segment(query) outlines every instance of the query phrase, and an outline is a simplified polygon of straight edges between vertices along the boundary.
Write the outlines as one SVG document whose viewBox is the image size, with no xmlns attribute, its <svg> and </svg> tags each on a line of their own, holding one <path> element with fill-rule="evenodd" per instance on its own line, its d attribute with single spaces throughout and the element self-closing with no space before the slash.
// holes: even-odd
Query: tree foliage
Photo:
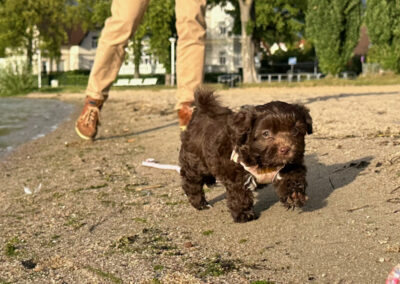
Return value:
<svg viewBox="0 0 400 284">
<path fill-rule="evenodd" d="M 135 65 L 135 75 L 138 76 L 139 66 L 141 60 L 143 44 L 144 40 L 148 40 L 151 54 L 152 52 L 170 73 L 171 68 L 170 63 L 170 45 L 169 38 L 175 34 L 174 0 L 152 0 L 150 3 L 141 23 L 133 36 L 129 45 L 133 50 L 133 61 Z M 111 0 L 103 0 L 99 1 L 93 0 L 77 0 L 77 5 L 70 8 L 75 12 L 69 13 L 75 15 L 72 22 L 79 23 L 85 29 L 99 28 L 103 27 L 105 21 L 111 14 Z"/>
<path fill-rule="evenodd" d="M 255 36 L 258 38 L 271 44 L 275 42 L 283 42 L 290 45 L 294 42 L 299 40 L 299 38 L 303 32 L 304 28 L 305 15 L 307 4 L 306 0 L 260 0 L 255 2 Z"/>
<path fill-rule="evenodd" d="M 150 48 L 153 53 L 158 57 L 159 61 L 163 64 L 167 71 L 167 73 L 171 73 L 171 60 L 170 45 L 169 38 L 176 34 L 175 23 L 174 0 L 151 0 L 149 8 L 147 12 L 148 16 L 147 23 L 150 35 Z"/>
<path fill-rule="evenodd" d="M 380 63 L 383 68 L 392 70 L 400 74 L 400 6 L 398 1 L 388 0 L 368 0 L 367 5 L 365 22 L 366 22 L 368 33 L 372 46 L 369 51 L 368 61 L 373 62 Z"/>
<path fill-rule="evenodd" d="M 67 12 L 68 0 L 4 0 L 0 2 L 0 50 L 5 48 L 22 49 L 27 54 L 28 64 L 31 67 L 33 54 L 36 48 L 40 48 L 47 51 L 49 57 L 56 58 L 60 56 L 61 45 L 66 41 L 67 37 L 65 29 L 68 25 L 67 16 Z"/>
<path fill-rule="evenodd" d="M 332 75 L 336 75 L 344 69 L 346 65 L 353 55 L 353 51 L 358 42 L 360 33 L 361 17 L 362 5 L 360 0 L 309 0 L 306 18 L 306 33 L 308 38 L 314 44 L 319 61 L 319 65 L 322 71 Z"/>
<path fill-rule="evenodd" d="M 242 51 L 245 46 L 245 51 L 242 55 L 243 63 L 246 59 L 248 63 L 243 66 L 243 73 L 254 73 L 247 68 L 253 68 L 249 61 L 254 59 L 257 48 L 252 48 L 249 44 L 249 38 L 255 46 L 259 46 L 261 42 L 267 43 L 271 45 L 275 42 L 285 42 L 288 46 L 299 40 L 303 33 L 304 27 L 304 21 L 307 4 L 307 0 L 257 0 L 252 2 L 249 10 L 243 8 L 245 3 L 251 1 L 235 0 L 210 0 L 211 5 L 219 4 L 223 5 L 229 2 L 235 8 L 228 12 L 234 17 L 235 21 L 233 29 L 233 34 L 240 34 L 242 37 Z"/>
</svg>

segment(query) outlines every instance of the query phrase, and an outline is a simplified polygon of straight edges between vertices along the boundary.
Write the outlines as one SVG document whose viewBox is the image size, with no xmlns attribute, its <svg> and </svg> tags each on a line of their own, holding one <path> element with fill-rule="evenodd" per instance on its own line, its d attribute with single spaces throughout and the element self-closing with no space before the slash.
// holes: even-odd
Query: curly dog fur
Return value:
<svg viewBox="0 0 400 284">
<path fill-rule="evenodd" d="M 279 173 L 279 178 L 274 180 L 273 184 L 281 201 L 287 208 L 303 206 L 306 200 L 306 168 L 304 164 L 305 134 L 312 134 L 312 120 L 308 109 L 301 105 L 275 101 L 260 106 L 246 106 L 237 112 L 221 105 L 210 90 L 198 89 L 195 95 L 195 109 L 191 120 L 186 130 L 181 135 L 182 144 L 179 157 L 181 168 L 182 186 L 190 202 L 196 209 L 200 210 L 209 208 L 203 189 L 203 184 L 213 184 L 217 178 L 227 189 L 227 205 L 235 222 L 246 222 L 256 218 L 253 208 L 253 192 L 244 185 L 251 174 L 243 168 L 241 164 L 233 162 L 230 158 L 233 150 L 237 151 L 240 161 L 247 166 L 256 166 L 261 169 L 276 167 L 282 168 Z"/>
</svg>

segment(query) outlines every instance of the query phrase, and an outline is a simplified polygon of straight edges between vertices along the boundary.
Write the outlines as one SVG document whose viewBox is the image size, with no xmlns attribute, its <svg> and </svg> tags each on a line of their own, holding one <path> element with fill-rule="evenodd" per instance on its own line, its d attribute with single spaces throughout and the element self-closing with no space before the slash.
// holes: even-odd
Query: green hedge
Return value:
<svg viewBox="0 0 400 284">
<path fill-rule="evenodd" d="M 0 68 L 0 96 L 10 96 L 24 94 L 28 93 L 35 89 L 36 85 L 34 79 L 29 70 L 27 65 L 16 62 L 14 64 L 10 64 L 4 67 L 5 68 Z"/>
<path fill-rule="evenodd" d="M 42 74 L 42 86 L 50 85 L 51 80 L 58 80 L 60 86 L 87 86 L 90 71 L 86 70 L 75 70 L 77 71 L 59 72 L 53 72 L 49 74 Z M 165 85 L 165 74 L 147 74 L 145 75 L 140 75 L 140 78 L 152 78 L 157 77 L 158 81 L 157 80 L 157 85 Z M 227 73 L 206 73 L 205 76 L 204 81 L 208 83 L 216 83 L 219 75 L 223 75 Z M 117 80 L 123 78 L 130 79 L 134 77 L 131 75 L 121 75 L 117 77 Z"/>
<path fill-rule="evenodd" d="M 89 76 L 89 71 L 83 70 L 85 71 L 78 71 L 61 72 L 55 72 L 48 74 L 42 75 L 42 86 L 50 85 L 51 80 L 58 80 L 60 86 L 86 86 L 88 82 Z M 140 78 L 150 78 L 158 77 L 157 85 L 165 85 L 165 74 L 147 74 L 145 75 L 141 75 Z M 133 78 L 133 75 L 122 75 L 117 77 L 117 80 L 123 78 Z"/>
</svg>

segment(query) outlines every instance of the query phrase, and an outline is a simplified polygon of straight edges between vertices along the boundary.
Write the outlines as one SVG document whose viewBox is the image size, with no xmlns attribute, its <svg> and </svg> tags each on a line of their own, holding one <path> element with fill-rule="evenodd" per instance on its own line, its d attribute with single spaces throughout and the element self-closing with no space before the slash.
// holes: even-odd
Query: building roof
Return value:
<svg viewBox="0 0 400 284">
<path fill-rule="evenodd" d="M 86 32 L 84 32 L 81 26 L 76 26 L 76 27 L 68 29 L 67 30 L 68 41 L 67 44 L 68 46 L 79 45 L 81 44 L 86 35 Z"/>
<path fill-rule="evenodd" d="M 360 38 L 358 43 L 354 50 L 354 55 L 366 55 L 368 52 L 370 41 L 367 32 L 367 28 L 366 26 L 362 26 L 360 30 Z"/>
</svg>

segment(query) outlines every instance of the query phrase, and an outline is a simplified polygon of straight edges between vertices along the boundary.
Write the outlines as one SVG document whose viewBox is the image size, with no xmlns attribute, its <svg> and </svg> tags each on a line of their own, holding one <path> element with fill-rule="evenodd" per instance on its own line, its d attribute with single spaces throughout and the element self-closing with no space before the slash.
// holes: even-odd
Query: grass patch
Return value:
<svg viewBox="0 0 400 284">
<path fill-rule="evenodd" d="M 388 73 L 383 75 L 376 75 L 360 76 L 353 79 L 344 79 L 332 77 L 326 77 L 322 79 L 318 80 L 313 80 L 297 82 L 295 77 L 292 83 L 285 81 L 268 83 L 268 82 L 248 84 L 239 84 L 239 87 L 243 88 L 250 87 L 308 87 L 331 86 L 360 86 L 383 85 L 395 85 L 400 84 L 400 75 Z"/>
<path fill-rule="evenodd" d="M 243 239 L 239 240 L 239 243 L 242 244 L 247 242 L 247 239 Z"/>
<path fill-rule="evenodd" d="M 85 91 L 86 87 L 86 85 L 82 85 L 80 86 L 78 85 L 74 86 L 70 85 L 72 86 L 64 86 L 53 88 L 49 86 L 41 87 L 43 88 L 37 90 L 39 91 L 37 92 L 50 94 L 57 93 L 80 93 Z"/>
<path fill-rule="evenodd" d="M 84 188 L 80 188 L 73 191 L 75 193 L 76 193 L 86 190 L 91 190 L 103 188 L 108 186 L 108 183 L 103 183 L 105 184 L 96 185 L 92 185 L 88 187 Z"/>
<path fill-rule="evenodd" d="M 133 221 L 140 223 L 147 223 L 147 220 L 143 218 L 133 218 Z"/>
<path fill-rule="evenodd" d="M 110 273 L 103 271 L 100 269 L 94 268 L 90 266 L 85 266 L 86 269 L 100 277 L 104 279 L 106 279 L 112 282 L 113 283 L 123 283 L 122 279 L 119 278 Z"/>
<path fill-rule="evenodd" d="M 102 202 L 100 203 L 106 207 L 110 207 L 115 208 L 117 204 L 115 201 L 109 200 L 103 200 L 99 201 Z"/>
<path fill-rule="evenodd" d="M 169 206 L 174 206 L 179 205 L 184 203 L 184 201 L 178 201 L 174 202 L 166 202 L 165 204 Z"/>
<path fill-rule="evenodd" d="M 53 197 L 54 199 L 58 199 L 64 196 L 66 194 L 62 193 L 57 192 L 53 193 Z"/>
<path fill-rule="evenodd" d="M 173 244 L 171 240 L 167 237 L 167 233 L 165 233 L 158 229 L 154 228 L 144 228 L 141 234 L 137 235 L 128 236 L 124 236 L 119 239 L 111 245 L 111 249 L 115 252 L 128 253 L 145 253 L 155 255 L 159 255 L 164 253 L 172 255 L 178 255 L 181 253 L 177 250 L 177 246 Z"/>
<path fill-rule="evenodd" d="M 15 238 L 10 239 L 6 244 L 4 248 L 4 254 L 8 257 L 14 257 L 18 255 L 20 253 L 18 252 L 19 248 L 18 245 L 21 244 L 21 240 L 18 239 L 18 237 L 13 237 Z"/>
<path fill-rule="evenodd" d="M 69 216 L 67 222 L 63 224 L 66 226 L 72 227 L 75 230 L 77 230 L 87 224 L 84 222 L 82 222 L 82 218 L 75 216 Z"/>
<path fill-rule="evenodd" d="M 249 283 L 254 284 L 275 284 L 275 282 L 268 281 L 262 280 L 255 280 L 257 281 L 252 281 Z"/>
<path fill-rule="evenodd" d="M 237 264 L 232 260 L 228 260 L 222 259 L 220 255 L 218 255 L 211 259 L 206 259 L 205 262 L 199 263 L 191 263 L 186 266 L 199 278 L 204 278 L 209 276 L 213 276 L 215 277 L 223 275 L 238 269 Z M 235 262 L 240 262 L 239 260 Z"/>
<path fill-rule="evenodd" d="M 138 189 L 140 189 L 144 187 L 149 185 L 149 183 L 147 179 L 143 178 L 144 179 L 140 179 L 131 184 L 126 184 L 124 188 L 125 191 L 130 192 L 138 192 Z"/>
<path fill-rule="evenodd" d="M 9 284 L 12 282 L 9 282 L 0 277 L 0 284 Z"/>
<path fill-rule="evenodd" d="M 0 69 L 0 97 L 5 96 L 13 96 L 17 95 L 26 94 L 30 92 L 35 89 L 36 85 L 35 79 L 30 72 L 27 64 L 21 63 L 16 61 L 8 64 L 6 66 Z"/>
<path fill-rule="evenodd" d="M 154 271 L 162 271 L 164 268 L 164 266 L 160 265 L 156 265 L 153 267 Z"/>
<path fill-rule="evenodd" d="M 205 230 L 207 231 L 203 231 L 202 234 L 205 236 L 209 236 L 213 234 L 215 232 L 212 230 Z"/>
</svg>

